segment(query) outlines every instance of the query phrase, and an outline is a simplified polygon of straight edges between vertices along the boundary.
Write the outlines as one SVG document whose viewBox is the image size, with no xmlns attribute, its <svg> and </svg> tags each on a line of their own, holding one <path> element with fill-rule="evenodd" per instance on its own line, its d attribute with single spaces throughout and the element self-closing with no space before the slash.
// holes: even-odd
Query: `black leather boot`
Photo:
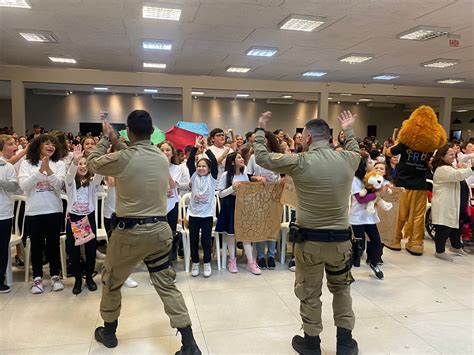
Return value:
<svg viewBox="0 0 474 355">
<path fill-rule="evenodd" d="M 116 335 L 115 335 L 118 323 L 118 320 L 115 321 L 111 323 L 105 322 L 104 323 L 104 327 L 100 327 L 96 328 L 95 333 L 95 340 L 101 343 L 106 347 L 109 348 L 113 348 L 117 346 L 118 345 L 118 341 Z"/>
<path fill-rule="evenodd" d="M 200 355 L 202 354 L 193 336 L 192 330 L 191 326 L 189 326 L 185 328 L 178 328 L 178 331 L 181 333 L 182 339 L 181 338 L 182 345 L 181 349 L 177 352 L 176 351 L 175 355 Z"/>
<path fill-rule="evenodd" d="M 77 277 L 76 276 L 75 281 L 72 291 L 73 294 L 76 295 L 80 294 L 82 290 L 82 279 L 81 277 Z"/>
<path fill-rule="evenodd" d="M 320 342 L 320 336 L 310 336 L 305 333 L 304 337 L 297 335 L 293 337 L 292 342 L 292 346 L 295 351 L 299 354 L 306 355 L 321 355 Z"/>
<path fill-rule="evenodd" d="M 87 278 L 86 276 L 86 284 L 88 288 L 89 291 L 96 291 L 97 289 L 97 285 L 93 279 L 92 276 L 88 276 Z"/>
<path fill-rule="evenodd" d="M 336 355 L 358 355 L 359 351 L 357 342 L 352 338 L 352 334 L 351 330 L 339 327 L 337 329 L 337 342 Z"/>
</svg>

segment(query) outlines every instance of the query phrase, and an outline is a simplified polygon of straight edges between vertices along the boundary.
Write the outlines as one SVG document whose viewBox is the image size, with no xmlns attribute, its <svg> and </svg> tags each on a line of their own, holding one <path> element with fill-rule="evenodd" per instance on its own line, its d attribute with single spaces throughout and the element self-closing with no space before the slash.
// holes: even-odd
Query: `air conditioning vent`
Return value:
<svg viewBox="0 0 474 355">
<path fill-rule="evenodd" d="M 36 95 L 40 95 L 59 96 L 67 96 L 69 95 L 69 91 L 67 90 L 58 90 L 40 89 L 33 89 L 32 92 Z"/>
<path fill-rule="evenodd" d="M 369 107 L 380 108 L 392 108 L 396 107 L 396 104 L 394 103 L 384 103 L 371 102 L 367 103 L 368 108 Z"/>
<path fill-rule="evenodd" d="M 153 99 L 158 100 L 165 100 L 178 101 L 182 100 L 182 95 L 178 94 L 153 94 L 152 97 Z"/>
<path fill-rule="evenodd" d="M 281 99 L 275 98 L 273 99 L 267 99 L 266 102 L 268 104 L 275 104 L 286 105 L 290 105 L 294 104 L 295 101 L 291 99 Z"/>
</svg>

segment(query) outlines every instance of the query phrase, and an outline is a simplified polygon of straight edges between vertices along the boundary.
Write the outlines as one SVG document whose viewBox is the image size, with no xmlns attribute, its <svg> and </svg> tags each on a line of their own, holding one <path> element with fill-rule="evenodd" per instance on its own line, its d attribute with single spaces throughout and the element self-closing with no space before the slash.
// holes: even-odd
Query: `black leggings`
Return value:
<svg viewBox="0 0 474 355">
<path fill-rule="evenodd" d="M 212 235 L 213 217 L 206 217 L 202 218 L 189 216 L 190 245 L 192 262 L 199 263 L 199 233 L 201 230 L 201 242 L 204 254 L 204 263 L 209 263 L 211 259 L 212 243 L 211 237 Z"/>
<path fill-rule="evenodd" d="M 352 229 L 355 237 L 360 239 L 365 240 L 365 235 L 366 233 L 370 241 L 367 244 L 367 254 L 369 263 L 373 265 L 377 265 L 381 261 L 382 249 L 382 245 L 380 235 L 376 224 L 366 224 L 364 225 L 352 225 Z"/>
<path fill-rule="evenodd" d="M 457 229 L 448 227 L 443 225 L 435 225 L 435 237 L 436 253 L 445 253 L 445 245 L 448 238 L 449 237 L 452 247 L 458 249 L 462 248 L 461 239 L 462 229 L 460 228 Z"/>
<path fill-rule="evenodd" d="M 0 220 L 0 285 L 4 284 L 5 280 L 5 275 L 7 266 L 10 261 L 8 257 L 8 252 L 10 243 L 12 228 L 12 218 L 8 218 L 10 219 Z"/>
<path fill-rule="evenodd" d="M 28 226 L 29 235 L 31 242 L 31 254 L 33 273 L 33 277 L 43 277 L 43 252 L 45 249 L 50 267 L 50 276 L 59 276 L 60 272 L 60 232 L 63 221 L 63 214 L 59 212 L 60 213 L 44 214 L 43 215 L 27 216 L 26 222 Z"/>
<path fill-rule="evenodd" d="M 77 279 L 82 278 L 82 273 L 80 260 L 81 258 L 81 246 L 75 246 L 75 239 L 72 232 L 70 220 L 67 222 L 66 228 L 67 244 L 68 246 L 69 260 L 71 264 L 73 276 Z M 84 244 L 84 248 L 86 260 L 86 277 L 92 277 L 95 267 L 97 244 L 97 238 L 95 237 Z M 94 234 L 97 235 L 97 231 L 95 217 L 95 213 L 93 212 L 88 215 L 88 219 Z M 75 222 L 85 217 L 69 213 L 69 217 L 71 221 Z"/>
<path fill-rule="evenodd" d="M 168 211 L 167 217 L 168 223 L 172 231 L 175 232 L 177 228 L 178 218 L 178 203 L 176 203 L 173 209 L 169 212 Z"/>
</svg>

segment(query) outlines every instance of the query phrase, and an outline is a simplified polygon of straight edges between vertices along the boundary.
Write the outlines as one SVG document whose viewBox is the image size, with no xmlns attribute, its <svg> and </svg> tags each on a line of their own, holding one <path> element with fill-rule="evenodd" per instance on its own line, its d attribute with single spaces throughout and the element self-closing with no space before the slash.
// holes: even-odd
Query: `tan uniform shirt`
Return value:
<svg viewBox="0 0 474 355">
<path fill-rule="evenodd" d="M 352 129 L 345 129 L 346 138 L 343 152 L 337 152 L 331 149 L 327 141 L 318 141 L 311 144 L 308 151 L 292 155 L 286 155 L 278 153 L 269 153 L 266 149 L 264 131 L 257 130 L 254 145 L 256 161 L 260 166 L 273 171 L 291 176 L 294 182 L 298 201 L 297 214 L 297 223 L 301 228 L 316 229 L 330 229 L 341 230 L 349 228 L 348 214 L 351 185 L 360 161 L 359 148 Z"/>
<path fill-rule="evenodd" d="M 168 161 L 164 154 L 147 140 L 138 141 L 132 146 L 106 155 L 110 143 L 107 139 L 102 138 L 87 159 L 87 167 L 91 172 L 106 176 L 112 176 L 116 178 L 116 213 L 118 217 L 143 217 L 166 216 L 168 177 Z M 123 142 L 120 148 L 124 147 Z"/>
</svg>

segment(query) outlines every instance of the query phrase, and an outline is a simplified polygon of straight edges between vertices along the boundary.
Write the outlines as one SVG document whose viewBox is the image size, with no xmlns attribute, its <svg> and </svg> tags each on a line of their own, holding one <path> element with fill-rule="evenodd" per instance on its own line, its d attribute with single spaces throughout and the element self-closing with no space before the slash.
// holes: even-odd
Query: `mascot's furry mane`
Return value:
<svg viewBox="0 0 474 355">
<path fill-rule="evenodd" d="M 398 135 L 397 141 L 404 144 L 408 147 L 414 150 L 426 153 L 433 152 L 447 143 L 447 137 L 445 129 L 439 124 L 436 114 L 432 108 L 428 106 L 420 106 L 412 113 L 408 119 L 404 121 Z"/>
</svg>

